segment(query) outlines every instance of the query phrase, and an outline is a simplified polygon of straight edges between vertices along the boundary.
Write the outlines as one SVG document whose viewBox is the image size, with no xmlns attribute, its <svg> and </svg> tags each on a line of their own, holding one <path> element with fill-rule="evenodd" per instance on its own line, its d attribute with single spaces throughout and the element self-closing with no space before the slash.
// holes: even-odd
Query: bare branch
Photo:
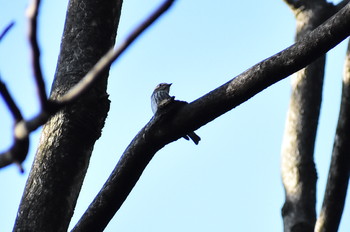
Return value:
<svg viewBox="0 0 350 232">
<path fill-rule="evenodd" d="M 101 73 L 109 67 L 120 55 L 124 53 L 127 48 L 150 26 L 164 13 L 169 9 L 174 2 L 174 0 L 167 0 L 158 8 L 130 34 L 122 44 L 118 48 L 114 50 L 113 48 L 108 51 L 85 76 L 81 81 L 67 92 L 64 96 L 60 97 L 57 101 L 58 104 L 67 104 L 71 102 L 88 90 L 98 79 Z"/>
<path fill-rule="evenodd" d="M 20 111 L 9 92 L 8 91 L 6 86 L 2 81 L 0 76 L 0 92 L 5 102 L 13 117 L 16 123 L 23 119 L 22 115 Z"/>
<path fill-rule="evenodd" d="M 5 27 L 5 28 L 0 35 L 0 41 L 1 41 L 11 28 L 14 26 L 15 22 L 13 21 L 11 22 L 10 22 L 8 26 Z"/>
<path fill-rule="evenodd" d="M 13 144 L 7 151 L 0 153 L 0 168 L 2 168 L 13 163 L 17 164 L 20 168 L 21 172 L 23 172 L 23 167 L 22 169 L 21 164 L 25 159 L 28 153 L 29 141 L 29 137 L 30 133 L 46 123 L 50 117 L 56 113 L 60 108 L 53 104 L 48 104 L 48 109 L 51 109 L 51 111 L 42 111 L 36 116 L 32 119 L 28 120 L 23 120 L 20 112 L 16 105 L 11 98 L 11 97 L 6 91 L 8 90 L 2 90 L 7 87 L 0 81 L 0 91 L 5 100 L 5 101 L 8 106 L 14 117 L 16 122 L 14 128 L 14 140 Z"/>
<path fill-rule="evenodd" d="M 314 62 L 296 73 L 292 78 L 291 94 L 283 138 L 281 153 L 281 168 L 282 180 L 285 191 L 285 201 L 282 210 L 282 214 L 285 232 L 296 230 L 305 231 L 313 231 L 316 220 L 316 189 L 317 175 L 314 160 L 314 148 L 321 104 L 325 62 L 325 55 Z M 290 6 L 296 18 L 297 23 L 296 36 L 297 41 L 307 35 L 314 29 L 334 13 L 334 7 L 323 0 L 318 0 L 306 1 L 294 1 L 299 7 Z"/>
<path fill-rule="evenodd" d="M 313 158 L 315 140 L 322 95 L 322 88 L 324 72 L 325 59 L 323 57 L 296 74 L 292 80 L 292 95 L 287 117 L 285 130 L 282 147 L 282 179 L 285 190 L 286 200 L 282 209 L 282 214 L 284 222 L 284 230 L 289 231 L 298 230 L 313 231 L 315 226 L 316 218 L 316 186 L 317 176 Z M 287 1 L 299 4 L 297 8 L 290 5 L 297 19 L 297 34 L 296 38 L 300 39 L 312 29 L 319 25 L 324 19 L 345 6 L 346 2 L 344 1 L 336 6 L 323 0 L 318 0 L 306 1 L 302 0 L 300 1 Z"/>
<path fill-rule="evenodd" d="M 93 145 L 100 134 L 109 105 L 108 99 L 105 93 L 107 74 L 103 69 L 93 75 L 102 75 L 103 77 L 93 85 L 89 83 L 82 92 L 89 88 L 93 94 L 81 96 L 79 105 L 71 105 L 52 117 L 43 130 L 44 135 L 33 164 L 19 209 L 14 229 L 40 231 L 66 230 L 72 214 L 87 168 Z M 104 6 L 100 7 L 101 1 L 94 1 L 84 0 L 82 1 L 70 1 L 62 42 L 60 57 L 56 71 L 56 76 L 51 95 L 52 99 L 56 99 L 74 84 L 84 76 L 93 64 L 92 60 L 97 60 L 114 43 L 115 33 L 119 19 L 122 1 L 104 1 Z M 140 30 L 135 33 L 120 50 L 116 58 L 159 16 L 154 17 Z M 101 37 L 101 26 L 96 26 L 91 30 L 90 25 L 83 24 L 76 25 L 77 15 L 81 16 L 79 23 L 93 20 L 107 30 Z M 73 82 L 62 84 L 67 76 L 71 77 L 71 72 L 67 73 L 67 61 L 73 68 L 75 73 Z M 71 53 L 67 52 L 67 48 L 73 49 L 82 48 L 84 52 L 77 54 L 72 61 Z M 29 125 L 24 123 L 15 127 L 25 135 Z M 69 100 L 57 105 L 57 108 L 74 102 Z M 88 118 L 77 126 L 76 119 L 78 118 Z M 92 37 L 99 42 L 92 45 L 88 43 Z M 80 40 L 70 40 L 78 35 L 75 31 L 79 31 Z M 87 64 L 80 67 L 74 67 L 72 63 L 76 65 L 83 62 Z M 60 197 L 52 197 L 52 193 L 61 192 Z M 91 102 L 102 103 L 96 106 L 91 107 Z M 33 213 L 35 209 L 40 209 L 39 213 Z M 44 170 L 46 178 L 41 178 Z M 46 189 L 45 194 L 38 189 Z M 90 51 L 84 51 L 87 45 Z M 70 30 L 76 27 L 80 30 Z M 62 169 L 66 169 L 63 176 Z M 107 13 L 111 18 L 105 17 Z M 40 185 L 34 184 L 40 181 Z M 59 133 L 56 128 L 60 128 Z M 95 10 L 97 5 L 99 8 Z M 112 61 L 108 61 L 110 65 Z"/>
<path fill-rule="evenodd" d="M 29 142 L 28 136 L 21 138 L 19 138 L 15 136 L 14 141 L 12 146 L 9 150 L 2 153 L 0 153 L 0 168 L 4 167 L 13 163 L 16 163 L 19 167 L 21 172 L 23 173 L 23 169 L 21 165 L 21 164 L 24 160 L 28 152 Z M 22 115 L 20 111 L 9 92 L 8 91 L 6 85 L 0 80 L 0 92 L 3 98 L 13 117 L 16 124 L 22 120 L 23 119 Z"/>
<path fill-rule="evenodd" d="M 136 183 L 145 168 L 157 151 L 167 144 L 180 138 L 185 134 L 195 130 L 242 103 L 266 88 L 309 64 L 350 35 L 350 4 L 329 20 L 294 45 L 275 55 L 257 64 L 235 78 L 193 102 L 189 104 L 175 104 L 173 108 L 161 115 L 156 115 L 136 136 L 126 149 L 117 165 L 100 191 L 75 227 L 72 231 L 102 231 L 113 216 L 118 210 Z"/>
<path fill-rule="evenodd" d="M 29 41 L 31 46 L 32 58 L 33 70 L 40 102 L 41 106 L 41 108 L 45 109 L 47 101 L 47 95 L 46 93 L 44 80 L 40 63 L 40 51 L 37 40 L 37 22 L 39 6 L 40 4 L 40 0 L 32 0 L 32 3 L 28 6 L 27 11 L 27 16 L 29 19 Z"/>
<path fill-rule="evenodd" d="M 350 156 L 349 158 L 350 150 L 350 130 L 349 132 L 350 124 L 350 41 L 348 47 L 344 69 L 343 85 L 342 90 L 341 104 L 338 122 L 333 149 L 332 156 L 324 199 L 319 218 L 316 223 L 315 231 L 320 232 L 333 231 L 337 231 L 339 226 L 345 202 L 349 179 L 350 169 Z"/>
<path fill-rule="evenodd" d="M 15 138 L 15 139 L 12 146 L 9 150 L 2 153 L 0 153 L 0 168 L 2 168 L 11 164 L 14 163 L 19 167 L 21 173 L 25 172 L 24 171 L 22 166 L 21 165 L 22 163 L 25 159 L 27 155 L 29 146 L 29 138 L 27 137 L 23 139 L 19 139 Z"/>
<path fill-rule="evenodd" d="M 30 120 L 24 120 L 20 111 L 7 89 L 4 83 L 0 80 L 0 92 L 3 97 L 5 102 L 9 109 L 15 121 L 14 132 L 14 140 L 13 144 L 7 151 L 0 153 L 0 169 L 13 163 L 17 164 L 19 167 L 21 172 L 23 172 L 23 167 L 22 169 L 21 164 L 25 159 L 28 153 L 29 141 L 29 134 L 41 126 L 46 123 L 50 116 L 56 113 L 60 109 L 56 105 L 52 103 L 48 104 L 48 109 L 52 109 L 49 113 L 45 111 L 41 111 L 37 116 Z"/>
<path fill-rule="evenodd" d="M 42 111 L 31 120 L 25 120 L 19 119 L 15 127 L 15 138 L 26 139 L 30 133 L 47 122 L 48 119 L 66 105 L 74 102 L 85 92 L 92 88 L 93 84 L 97 81 L 101 73 L 111 65 L 116 60 L 117 60 L 124 51 L 150 26 L 166 11 L 170 8 L 174 0 L 164 2 L 156 11 L 143 22 L 131 33 L 120 47 L 115 50 L 113 49 L 109 50 L 99 61 L 86 75 L 83 79 L 66 94 L 58 100 L 47 100 L 41 69 L 39 61 L 40 53 L 36 39 L 38 7 L 40 2 L 39 0 L 34 0 L 28 9 L 28 13 L 30 20 L 30 39 L 32 47 L 33 66 L 40 98 L 42 105 Z M 3 162 L 4 164 L 12 164 L 8 162 Z M 0 168 L 6 166 L 0 164 Z M 11 147 L 10 150 L 4 153 L 9 154 Z M 16 144 L 12 147 L 17 147 Z"/>
<path fill-rule="evenodd" d="M 41 0 L 33 0 L 27 9 L 27 13 L 29 20 L 29 39 L 31 47 L 34 74 L 39 95 L 42 111 L 39 115 L 32 120 L 27 121 L 23 120 L 22 114 L 9 93 L 4 83 L 0 79 L 0 91 L 7 105 L 15 120 L 14 136 L 14 140 L 13 144 L 8 151 L 6 151 L 0 154 L 0 168 L 4 167 L 13 163 L 15 163 L 19 165 L 21 172 L 24 172 L 21 164 L 27 156 L 29 144 L 29 133 L 45 123 L 49 117 L 46 112 L 48 103 L 46 92 L 40 64 L 40 52 L 37 41 L 37 24 L 38 8 Z M 12 21 L 7 27 L 1 35 L 0 39 L 4 36 L 9 29 L 15 24 Z M 52 110 L 52 106 L 51 109 L 52 113 L 56 113 Z"/>
</svg>

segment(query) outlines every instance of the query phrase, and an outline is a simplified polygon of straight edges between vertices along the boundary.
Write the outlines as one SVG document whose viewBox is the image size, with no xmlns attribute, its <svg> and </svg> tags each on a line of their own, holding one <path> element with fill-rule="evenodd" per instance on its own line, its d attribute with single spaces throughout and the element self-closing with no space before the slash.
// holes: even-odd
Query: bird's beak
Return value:
<svg viewBox="0 0 350 232">
<path fill-rule="evenodd" d="M 172 84 L 173 83 L 169 83 L 168 86 L 170 87 Z"/>
</svg>

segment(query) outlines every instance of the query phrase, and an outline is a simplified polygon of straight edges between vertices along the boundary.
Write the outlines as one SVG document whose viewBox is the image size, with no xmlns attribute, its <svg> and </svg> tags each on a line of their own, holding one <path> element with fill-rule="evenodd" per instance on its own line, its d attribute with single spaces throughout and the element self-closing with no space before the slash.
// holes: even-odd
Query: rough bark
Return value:
<svg viewBox="0 0 350 232">
<path fill-rule="evenodd" d="M 328 177 L 324 200 L 319 217 L 317 221 L 315 231 L 320 232 L 332 232 L 338 231 L 339 226 L 345 202 L 349 179 L 350 169 L 350 129 L 349 131 L 350 125 L 350 42 L 349 44 L 345 64 L 342 91 L 341 104 L 333 149 L 331 162 Z"/>
<path fill-rule="evenodd" d="M 298 72 L 292 78 L 292 90 L 290 103 L 287 116 L 282 147 L 282 179 L 285 191 L 285 202 L 282 209 L 282 213 L 285 232 L 300 231 L 313 231 L 316 219 L 316 187 L 317 175 L 313 157 L 315 141 L 321 104 L 325 62 L 325 56 L 323 56 L 316 61 Z M 324 1 L 289 1 L 287 2 L 295 15 L 297 21 L 296 38 L 297 41 L 301 39 L 329 17 L 334 11 L 333 6 Z"/>
<path fill-rule="evenodd" d="M 282 178 L 285 189 L 286 199 L 282 212 L 284 223 L 284 231 L 313 231 L 313 229 L 316 218 L 315 206 L 316 202 L 316 184 L 317 176 L 313 159 L 314 145 L 316 134 L 322 94 L 322 90 L 325 60 L 325 55 L 315 62 L 298 72 L 292 79 L 292 92 L 290 104 L 287 116 L 285 133 L 282 148 Z M 328 5 L 317 3 L 313 5 L 299 5 L 293 9 L 297 20 L 297 33 L 296 40 L 298 40 L 318 26 L 321 22 L 325 20 L 324 12 L 328 12 Z"/>
<path fill-rule="evenodd" d="M 95 141 L 99 138 L 109 107 L 108 96 L 106 92 L 108 72 L 103 72 L 103 77 L 95 86 L 76 103 L 65 108 L 50 119 L 43 129 L 38 149 L 24 192 L 13 231 L 67 231 L 67 230 L 88 165 Z M 122 1 L 81 0 L 77 1 L 70 0 L 69 4 L 58 63 L 50 97 L 54 99 L 63 94 L 81 79 L 106 51 L 114 45 L 117 27 L 120 15 Z"/>
<path fill-rule="evenodd" d="M 350 34 L 350 5 L 348 5 L 341 12 L 317 29 L 301 38 L 296 44 L 273 56 L 257 64 L 228 82 L 193 102 L 179 106 L 176 110 L 164 113 L 163 117 L 159 115 L 152 119 L 136 136 L 126 149 L 117 165 L 101 190 L 82 217 L 73 231 L 102 231 L 106 225 L 123 203 L 146 167 L 156 152 L 167 144 L 180 138 L 187 133 L 195 130 L 237 106 L 278 81 L 283 79 L 314 61 L 332 48 Z"/>
</svg>

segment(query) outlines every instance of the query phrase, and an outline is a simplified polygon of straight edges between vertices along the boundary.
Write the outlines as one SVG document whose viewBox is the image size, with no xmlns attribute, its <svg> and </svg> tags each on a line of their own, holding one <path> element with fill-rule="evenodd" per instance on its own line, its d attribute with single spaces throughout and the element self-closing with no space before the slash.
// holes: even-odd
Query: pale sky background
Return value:
<svg viewBox="0 0 350 232">
<path fill-rule="evenodd" d="M 290 79 L 287 78 L 210 123 L 197 130 L 202 139 L 198 146 L 188 141 L 181 139 L 168 145 L 157 153 L 144 172 L 138 183 L 111 222 L 105 231 L 282 231 L 283 225 L 280 211 L 284 201 L 284 195 L 280 174 L 280 150 L 290 92 Z M 108 177 L 124 150 L 136 134 L 151 118 L 150 96 L 155 86 L 161 82 L 172 82 L 171 94 L 181 100 L 192 101 L 226 82 L 258 62 L 293 44 L 295 21 L 291 11 L 282 0 L 252 1 L 180 1 L 144 34 L 111 68 L 108 90 L 112 104 L 102 136 L 96 145 L 70 228 L 76 223 Z M 12 20 L 16 21 L 16 25 L 0 44 L 0 75 L 13 94 L 26 118 L 33 117 L 38 111 L 38 101 L 33 82 L 26 38 L 27 23 L 25 16 L 26 1 L 14 1 L 0 0 L 0 31 Z M 328 56 L 322 107 L 315 152 L 318 177 L 317 210 L 321 207 L 339 109 L 342 72 L 346 47 L 344 42 L 330 52 Z M 68 1 L 42 1 L 39 30 L 42 55 L 41 60 L 48 92 L 53 80 Z M 31 135 L 30 152 L 24 164 L 26 172 L 22 176 L 14 165 L 0 170 L 0 231 L 11 231 L 23 190 L 34 156 L 41 128 Z M 131 30 L 162 1 L 156 0 L 142 1 L 130 0 L 124 2 L 117 40 L 121 42 Z M 0 102 L 0 151 L 8 149 L 12 141 L 12 120 L 4 104 Z M 350 206 L 347 200 L 339 232 L 350 231 Z"/>
</svg>

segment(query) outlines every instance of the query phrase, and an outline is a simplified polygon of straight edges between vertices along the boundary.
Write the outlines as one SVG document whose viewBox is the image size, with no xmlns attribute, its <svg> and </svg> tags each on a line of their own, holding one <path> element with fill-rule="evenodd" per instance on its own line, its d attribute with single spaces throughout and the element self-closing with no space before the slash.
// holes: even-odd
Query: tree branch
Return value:
<svg viewBox="0 0 350 232">
<path fill-rule="evenodd" d="M 58 100 L 52 99 L 47 100 L 39 59 L 40 57 L 40 53 L 36 38 L 38 9 L 40 1 L 36 1 L 34 0 L 32 5 L 29 7 L 28 14 L 30 21 L 29 37 L 32 48 L 33 68 L 39 94 L 41 101 L 45 98 L 45 101 L 42 105 L 42 110 L 33 118 L 29 120 L 25 120 L 19 119 L 19 123 L 15 125 L 15 134 L 18 138 L 23 139 L 29 136 L 30 133 L 46 123 L 49 118 L 54 115 L 60 110 L 66 106 L 72 104 L 78 100 L 85 92 L 89 91 L 100 77 L 103 72 L 126 51 L 129 46 L 168 9 L 173 4 L 174 0 L 165 1 L 155 12 L 139 25 L 126 39 L 117 49 L 110 49 L 93 67 L 82 79 L 81 81 L 74 86 L 65 94 L 57 99 Z M 0 155 L 0 168 L 4 167 L 11 164 L 6 156 L 6 162 L 1 162 L 1 153 Z M 12 23 L 8 26 L 7 26 L 2 34 L 2 36 L 12 27 L 14 23 Z M 11 147 L 8 151 L 3 152 L 3 154 L 10 154 Z"/>
<path fill-rule="evenodd" d="M 148 28 L 164 13 L 169 9 L 174 2 L 174 0 L 167 0 L 161 5 L 148 17 L 136 28 L 130 34 L 126 39 L 118 48 L 114 50 L 113 48 L 108 51 L 94 66 L 82 79 L 82 80 L 56 101 L 57 104 L 69 104 L 84 93 L 100 78 L 100 74 L 108 68 L 115 60 L 119 58 L 134 41 Z"/>
<path fill-rule="evenodd" d="M 167 144 L 180 138 L 185 134 L 195 130 L 242 103 L 268 87 L 309 64 L 328 51 L 347 37 L 350 33 L 350 4 L 325 23 L 292 46 L 277 54 L 257 64 L 235 78 L 193 102 L 189 104 L 176 104 L 166 112 L 155 116 L 136 136 L 127 148 L 109 178 L 72 231 L 102 231 L 110 220 L 120 207 L 136 183 L 145 168 L 156 152 Z"/>
<path fill-rule="evenodd" d="M 28 137 L 30 133 L 45 123 L 50 116 L 47 110 L 50 110 L 51 116 L 58 111 L 57 104 L 53 103 L 47 104 L 48 102 L 40 64 L 40 53 L 37 41 L 37 23 L 38 11 L 40 0 L 33 0 L 31 4 L 28 7 L 27 12 L 29 20 L 29 39 L 31 46 L 32 57 L 34 74 L 42 110 L 36 117 L 31 120 L 24 120 L 17 106 L 8 92 L 6 87 L 3 82 L 0 83 L 1 91 L 6 103 L 8 106 L 15 119 L 14 137 L 14 141 L 11 147 L 7 151 L 0 153 L 0 168 L 4 167 L 13 163 L 17 164 L 20 168 L 20 172 L 24 172 L 21 164 L 25 159 L 28 153 L 29 141 Z M 6 33 L 14 24 L 12 21 L 5 29 L 0 38 L 2 38 Z"/>
<path fill-rule="evenodd" d="M 42 109 L 46 109 L 47 97 L 43 76 L 40 63 L 40 51 L 37 40 L 37 21 L 39 8 L 40 4 L 40 0 L 32 0 L 32 2 L 27 9 L 27 15 L 29 19 L 29 35 L 28 33 L 29 41 L 31 46 L 32 60 L 33 70 L 40 102 L 41 106 Z"/>
<path fill-rule="evenodd" d="M 15 132 L 35 127 L 35 121 L 40 122 L 48 121 L 43 128 L 40 141 L 24 191 L 18 211 L 13 231 L 67 231 L 86 172 L 95 142 L 100 136 L 109 107 L 108 95 L 106 94 L 108 70 L 98 82 L 90 88 L 89 92 L 70 105 L 62 108 L 57 114 L 51 115 L 51 109 L 44 108 L 36 119 L 24 122 L 16 128 Z M 68 4 L 67 14 L 54 81 L 52 87 L 50 99 L 55 99 L 62 95 L 79 81 L 108 50 L 114 44 L 120 16 L 122 0 L 98 0 L 94 1 L 86 0 L 75 1 L 71 0 Z M 47 115 L 52 116 L 47 120 Z"/>
<path fill-rule="evenodd" d="M 23 173 L 24 171 L 21 165 L 21 164 L 25 158 L 28 152 L 29 145 L 29 141 L 28 137 L 20 138 L 15 135 L 13 144 L 8 151 L 7 151 L 0 153 L 0 168 L 4 167 L 10 164 L 14 163 L 18 165 L 21 172 Z M 9 92 L 7 89 L 6 85 L 2 82 L 0 77 L 0 93 L 2 96 L 6 104 L 14 119 L 15 123 L 16 124 L 22 120 L 23 119 L 22 115 L 20 111 Z"/>
<path fill-rule="evenodd" d="M 0 92 L 5 102 L 13 117 L 16 123 L 23 119 L 22 115 L 20 111 L 9 92 L 4 82 L 3 83 L 0 76 Z"/>
<path fill-rule="evenodd" d="M 292 78 L 292 90 L 285 128 L 281 152 L 281 168 L 282 180 L 285 191 L 285 202 L 282 209 L 282 213 L 285 232 L 294 231 L 313 231 L 316 220 L 316 187 L 317 175 L 314 160 L 314 147 L 322 98 L 322 93 L 325 63 L 325 55 L 295 74 Z M 298 41 L 309 33 L 328 18 L 334 11 L 334 7 L 323 0 L 298 1 L 298 8 L 291 7 L 297 20 L 296 39 Z"/>
<path fill-rule="evenodd" d="M 13 21 L 11 22 L 10 22 L 8 26 L 6 26 L 0 35 L 0 41 L 1 41 L 11 28 L 14 26 L 15 22 Z"/>
<path fill-rule="evenodd" d="M 77 83 L 89 72 L 108 49 L 114 44 L 117 26 L 119 21 L 122 1 L 104 0 L 95 1 L 84 0 L 80 1 L 70 1 L 67 16 L 58 64 L 50 98 L 44 110 L 31 121 L 23 121 L 16 128 L 19 134 L 27 134 L 28 130 L 37 126 L 38 122 L 42 123 L 57 110 L 61 109 L 57 114 L 53 115 L 44 127 L 40 144 L 28 179 L 15 224 L 14 231 L 62 231 L 67 229 L 87 168 L 89 160 L 95 141 L 99 138 L 109 107 L 109 101 L 106 93 L 108 70 L 111 63 L 122 54 L 131 43 L 164 12 L 169 8 L 173 1 L 168 1 L 140 27 L 132 34 L 116 53 L 109 52 L 97 69 L 88 75 L 89 79 L 78 91 L 60 101 L 65 94 Z M 91 25 L 92 20 L 96 23 Z"/>
<path fill-rule="evenodd" d="M 332 156 L 324 199 L 319 218 L 316 223 L 315 231 L 320 232 L 333 231 L 337 231 L 339 226 L 345 202 L 349 179 L 350 169 L 350 156 L 349 158 L 350 150 L 350 130 L 349 132 L 350 124 L 350 41 L 348 47 L 344 69 L 343 85 L 342 90 L 341 104 L 333 149 Z"/>
</svg>

